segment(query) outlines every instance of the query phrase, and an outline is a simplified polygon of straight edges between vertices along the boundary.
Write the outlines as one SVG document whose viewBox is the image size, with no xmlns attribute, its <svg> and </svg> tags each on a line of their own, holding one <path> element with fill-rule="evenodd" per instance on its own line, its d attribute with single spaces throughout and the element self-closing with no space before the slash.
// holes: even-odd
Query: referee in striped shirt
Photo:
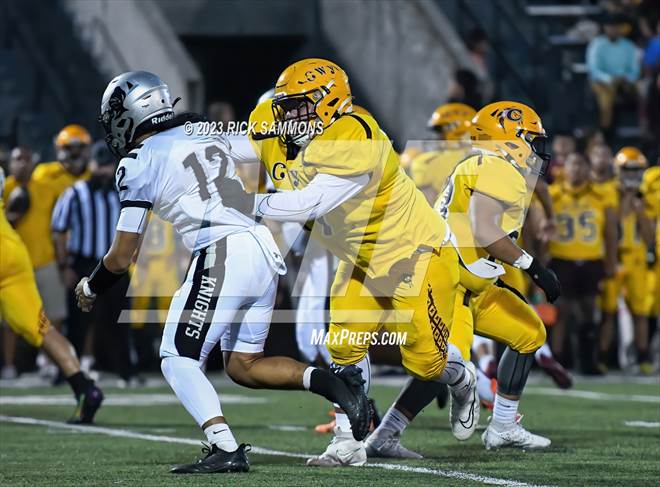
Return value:
<svg viewBox="0 0 660 487">
<path fill-rule="evenodd" d="M 92 146 L 93 157 L 90 167 L 92 174 L 88 181 L 79 181 L 65 191 L 57 202 L 53 211 L 51 224 L 55 243 L 58 265 L 64 282 L 68 290 L 68 315 L 66 334 L 80 357 L 84 353 L 86 337 L 91 323 L 95 326 L 95 342 L 104 344 L 95 355 L 98 360 L 104 353 L 116 372 L 127 382 L 134 376 L 134 370 L 130 350 L 130 326 L 117 325 L 119 314 L 129 307 L 127 295 L 129 280 L 127 276 L 99 299 L 92 313 L 84 313 L 77 307 L 73 291 L 80 278 L 91 273 L 111 246 L 120 210 L 120 203 L 114 182 L 116 162 L 103 140 Z"/>
</svg>

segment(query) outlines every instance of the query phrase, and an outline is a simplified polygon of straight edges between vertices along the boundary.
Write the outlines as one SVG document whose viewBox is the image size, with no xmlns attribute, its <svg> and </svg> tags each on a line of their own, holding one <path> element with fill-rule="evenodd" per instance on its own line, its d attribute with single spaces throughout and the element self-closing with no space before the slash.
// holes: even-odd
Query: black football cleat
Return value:
<svg viewBox="0 0 660 487">
<path fill-rule="evenodd" d="M 101 405 L 104 399 L 104 395 L 99 387 L 93 385 L 84 393 L 77 398 L 78 402 L 73 414 L 71 418 L 66 422 L 70 424 L 89 424 L 93 423 L 94 417 Z"/>
<path fill-rule="evenodd" d="M 235 451 L 229 452 L 219 449 L 216 445 L 206 446 L 202 447 L 202 453 L 206 454 L 205 457 L 192 464 L 181 465 L 173 467 L 170 472 L 176 474 L 199 474 L 222 473 L 248 472 L 249 468 L 249 462 L 246 453 L 251 450 L 251 445 L 247 444 L 241 444 Z"/>
<path fill-rule="evenodd" d="M 350 422 L 353 436 L 357 441 L 361 441 L 367 437 L 369 433 L 371 424 L 372 412 L 371 405 L 364 389 L 364 385 L 365 381 L 362 377 L 362 370 L 353 364 L 342 368 L 334 367 L 331 369 L 334 374 L 344 382 L 354 397 L 354 401 L 346 405 L 340 405 L 348 417 Z"/>
</svg>

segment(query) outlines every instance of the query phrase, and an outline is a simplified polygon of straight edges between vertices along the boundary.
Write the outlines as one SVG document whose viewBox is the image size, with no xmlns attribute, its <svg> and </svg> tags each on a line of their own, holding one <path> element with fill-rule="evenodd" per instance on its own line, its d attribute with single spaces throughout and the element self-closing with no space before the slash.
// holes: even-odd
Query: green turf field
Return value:
<svg viewBox="0 0 660 487">
<path fill-rule="evenodd" d="M 95 433 L 57 427 L 73 408 L 67 404 L 58 405 L 69 395 L 66 387 L 22 389 L 3 387 L 0 396 L 0 485 L 207 485 L 211 482 L 223 485 L 365 485 L 429 485 L 525 484 L 546 485 L 658 485 L 660 477 L 660 429 L 656 423 L 660 423 L 660 384 L 651 382 L 639 384 L 621 379 L 619 383 L 580 382 L 574 391 L 582 397 L 557 396 L 549 383 L 542 382 L 529 387 L 530 393 L 523 401 L 524 424 L 531 430 L 550 436 L 554 442 L 550 450 L 540 453 L 513 451 L 486 452 L 480 443 L 480 430 L 467 442 L 459 444 L 450 434 L 446 412 L 430 406 L 408 429 L 403 443 L 425 455 L 424 460 L 371 462 L 371 468 L 324 469 L 305 467 L 304 458 L 284 455 L 321 453 L 330 437 L 313 433 L 313 425 L 326 420 L 327 403 L 306 392 L 253 391 L 223 383 L 219 388 L 229 402 L 222 407 L 239 442 L 249 442 L 257 449 L 250 454 L 252 465 L 251 473 L 210 476 L 174 476 L 168 473 L 170 465 L 191 461 L 200 453 L 196 442 L 203 438 L 183 408 L 174 402 L 167 387 L 105 391 L 109 403 L 99 412 Z M 373 386 L 372 393 L 383 412 L 397 394 L 397 386 Z M 625 425 L 627 421 L 646 422 L 647 427 Z M 276 450 L 266 456 L 259 449 Z"/>
</svg>

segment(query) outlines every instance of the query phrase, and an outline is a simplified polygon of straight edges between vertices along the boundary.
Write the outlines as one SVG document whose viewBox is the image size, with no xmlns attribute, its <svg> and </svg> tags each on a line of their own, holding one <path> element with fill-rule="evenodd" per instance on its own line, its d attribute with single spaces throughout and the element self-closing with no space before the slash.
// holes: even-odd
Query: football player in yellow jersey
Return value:
<svg viewBox="0 0 660 487">
<path fill-rule="evenodd" d="M 542 148 L 546 135 L 539 117 L 531 108 L 517 102 L 503 101 L 483 107 L 472 120 L 471 137 L 477 152 L 460 163 L 453 172 L 450 182 L 437 205 L 438 210 L 444 214 L 455 235 L 460 258 L 460 281 L 454 311 L 454 319 L 449 340 L 461 349 L 464 358 L 469 356 L 474 333 L 489 337 L 508 345 L 498 368 L 498 383 L 493 412 L 493 419 L 482 436 L 482 440 L 487 449 L 503 447 L 544 448 L 550 445 L 550 440 L 526 431 L 517 420 L 518 402 L 534 359 L 534 354 L 545 342 L 545 326 L 520 294 L 497 279 L 504 271 L 503 262 L 525 270 L 536 284 L 544 290 L 549 301 L 554 301 L 560 293 L 559 283 L 553 273 L 519 247 L 511 237 L 521 230 L 526 209 L 538 176 L 544 172 L 549 157 Z M 424 406 L 434 398 L 423 389 L 414 390 L 411 384 L 385 416 L 382 423 L 366 441 L 368 448 L 376 456 L 404 456 L 395 454 L 400 448 L 384 447 L 387 443 L 399 445 L 399 437 L 406 424 L 387 420 L 390 414 L 413 402 L 409 396 L 415 395 Z"/>
<path fill-rule="evenodd" d="M 38 287 L 44 302 L 44 308 L 57 329 L 67 314 L 66 294 L 57 267 L 51 231 L 51 215 L 56 202 L 62 192 L 79 179 L 89 177 L 89 172 L 86 168 L 90 155 L 91 137 L 85 129 L 78 125 L 68 125 L 59 132 L 55 140 L 58 161 L 38 164 L 32 171 L 32 161 L 25 161 L 25 175 L 20 182 L 15 178 L 11 177 L 7 179 L 6 195 L 8 199 L 18 186 L 25 188 L 29 197 L 30 204 L 21 215 L 19 220 L 13 222 L 19 235 L 26 244 L 35 272 Z M 76 280 L 70 278 L 69 287 L 75 286 Z"/>
<path fill-rule="evenodd" d="M 649 297 L 649 285 L 647 265 L 647 251 L 653 244 L 653 234 L 652 223 L 645 212 L 643 196 L 640 191 L 644 172 L 648 165 L 646 158 L 636 147 L 623 147 L 614 158 L 615 165 L 616 185 L 608 188 L 617 200 L 619 227 L 618 252 L 619 256 L 619 267 L 614 278 L 609 282 L 603 297 L 604 331 L 610 332 L 601 336 L 601 349 L 604 353 L 610 349 L 618 299 L 623 294 L 627 306 L 631 312 L 634 324 L 634 334 L 640 372 L 651 373 L 653 369 L 648 354 L 649 337 L 648 328 L 648 321 L 652 303 Z"/>
<path fill-rule="evenodd" d="M 476 113 L 475 109 L 463 103 L 448 103 L 440 106 L 435 109 L 427 125 L 439 141 L 433 143 L 433 149 L 422 153 L 412 159 L 410 170 L 411 177 L 416 185 L 424 194 L 431 206 L 440 194 L 457 164 L 465 158 L 471 149 L 469 138 L 470 121 Z"/>
<path fill-rule="evenodd" d="M 558 223 L 557 235 L 548 243 L 548 250 L 552 259 L 550 266 L 558 275 L 564 289 L 563 297 L 559 304 L 559 319 L 554 328 L 552 338 L 552 349 L 558 356 L 562 356 L 567 335 L 571 330 L 578 334 L 580 366 L 585 374 L 599 374 L 596 364 L 596 340 L 597 328 L 593 320 L 596 299 L 602 278 L 613 275 L 616 259 L 616 217 L 614 211 L 605 200 L 605 196 L 590 179 L 590 165 L 582 155 L 574 153 L 567 158 L 565 165 L 565 182 L 551 185 L 551 194 Z M 568 328 L 570 323 L 576 323 L 575 327 Z"/>
<path fill-rule="evenodd" d="M 26 248 L 21 238 L 5 218 L 4 206 L 0 201 L 0 319 L 6 321 L 14 332 L 22 337 L 32 346 L 41 348 L 61 370 L 72 388 L 78 404 L 69 422 L 74 423 L 91 423 L 103 399 L 103 394 L 93 381 L 81 371 L 79 362 L 68 340 L 52 327 L 49 319 L 44 311 L 42 301 L 37 288 L 31 262 Z M 4 187 L 4 171 L 0 167 L 0 194 Z"/>
<path fill-rule="evenodd" d="M 651 264 L 651 285 L 649 290 L 651 301 L 651 307 L 650 312 L 651 316 L 655 318 L 657 328 L 657 320 L 660 315 L 660 166 L 654 166 L 645 171 L 642 183 L 641 190 L 644 200 L 647 215 L 654 230 L 654 244 L 651 248 L 649 263 Z"/>
<path fill-rule="evenodd" d="M 270 117 L 267 106 L 259 105 L 252 114 L 250 122 L 291 122 L 298 130 L 278 134 L 258 129 L 250 134 L 258 155 L 281 192 L 268 195 L 245 194 L 240 187 L 235 191 L 223 182 L 223 204 L 261 217 L 284 221 L 316 220 L 311 235 L 341 260 L 332 287 L 330 301 L 331 320 L 327 345 L 336 368 L 360 367 L 368 381 L 368 343 L 354 337 L 375 334 L 383 327 L 407 333 L 407 341 L 401 348 L 403 366 L 413 376 L 423 381 L 439 381 L 452 384 L 452 429 L 455 436 L 467 439 L 475 430 L 479 411 L 473 366 L 464 362 L 458 350 L 448 343 L 458 271 L 456 251 L 447 244 L 450 234 L 447 224 L 431 208 L 399 166 L 398 156 L 373 117 L 352 113 L 352 98 L 346 73 L 334 63 L 320 59 L 307 59 L 293 64 L 284 71 L 277 82 Z M 366 460 L 364 445 L 353 440 L 344 413 L 338 412 L 334 439 L 324 454 L 309 461 L 313 465 L 362 465 Z M 445 367 L 449 359 L 453 366 Z"/>
<path fill-rule="evenodd" d="M 136 328 L 141 328 L 147 320 L 147 311 L 153 298 L 158 312 L 157 322 L 164 324 L 171 301 L 171 297 L 179 286 L 180 279 L 178 270 L 174 230 L 171 225 L 152 214 L 141 245 L 139 254 L 134 271 L 131 277 L 131 287 L 129 292 L 132 297 L 132 325 Z"/>
</svg>

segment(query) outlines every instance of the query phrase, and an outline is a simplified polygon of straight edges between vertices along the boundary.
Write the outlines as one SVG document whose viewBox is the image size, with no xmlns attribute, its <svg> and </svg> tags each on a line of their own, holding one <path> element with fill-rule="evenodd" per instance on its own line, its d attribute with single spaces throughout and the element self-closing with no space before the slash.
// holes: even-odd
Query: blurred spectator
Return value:
<svg viewBox="0 0 660 487">
<path fill-rule="evenodd" d="M 222 123 L 222 126 L 226 128 L 229 121 L 236 121 L 234 108 L 231 103 L 224 101 L 217 101 L 211 103 L 208 107 L 208 120 L 212 122 Z"/>
<path fill-rule="evenodd" d="M 479 91 L 481 95 L 481 99 L 484 104 L 488 103 L 493 99 L 495 92 L 495 88 L 488 64 L 488 56 L 490 49 L 490 45 L 486 32 L 479 28 L 474 28 L 468 35 L 466 41 L 466 45 L 475 69 L 474 71 L 479 83 Z M 478 108 L 482 105 L 471 105 Z"/>
<path fill-rule="evenodd" d="M 630 99 L 635 96 L 635 83 L 639 77 L 639 65 L 635 45 L 628 39 L 621 36 L 621 20 L 615 16 L 608 16 L 603 23 L 603 34 L 592 40 L 587 47 L 587 65 L 592 88 L 596 97 L 600 115 L 599 125 L 608 134 L 612 127 L 615 102 L 626 98 Z"/>
<path fill-rule="evenodd" d="M 563 174 L 564 164 L 567 156 L 576 151 L 576 141 L 574 137 L 568 133 L 564 132 L 558 132 L 553 136 L 552 145 L 552 157 L 549 168 L 551 180 L 555 182 L 560 182 L 563 178 Z"/>
<path fill-rule="evenodd" d="M 573 356 L 577 355 L 583 374 L 599 374 L 596 364 L 597 338 L 597 327 L 594 321 L 595 306 L 601 279 L 613 275 L 616 243 L 616 221 L 613 209 L 603 204 L 601 194 L 590 180 L 590 165 L 582 155 L 574 152 L 566 158 L 564 182 L 551 185 L 550 192 L 558 226 L 557 234 L 549 243 L 548 249 L 552 259 L 549 266 L 557 275 L 562 285 L 562 295 L 558 301 L 559 318 L 552 331 L 552 350 L 560 361 L 566 363 L 574 362 L 565 351 L 566 340 L 575 343 Z"/>
<path fill-rule="evenodd" d="M 449 87 L 447 103 L 458 102 L 474 107 L 483 107 L 482 97 L 479 91 L 478 80 L 474 73 L 470 70 L 464 69 L 459 69 L 454 73 L 454 78 L 451 82 Z"/>
<path fill-rule="evenodd" d="M 609 146 L 605 144 L 597 144 L 592 146 L 587 154 L 591 167 L 592 178 L 595 182 L 600 183 L 611 181 L 614 177 L 613 155 Z"/>
<path fill-rule="evenodd" d="M 129 277 L 125 276 L 107 292 L 98 298 L 92 313 L 83 313 L 76 304 L 73 290 L 81 277 L 91 275 L 98 262 L 106 253 L 112 242 L 120 210 L 120 202 L 115 186 L 116 161 L 102 140 L 94 145 L 93 159 L 90 165 L 91 175 L 89 180 L 77 182 L 58 199 L 52 218 L 52 229 L 56 247 L 58 263 L 68 290 L 68 305 L 67 336 L 80 357 L 86 350 L 86 338 L 91 324 L 96 325 L 95 332 L 105 338 L 102 342 L 97 335 L 97 343 L 103 343 L 103 350 L 110 350 L 115 371 L 127 382 L 134 377 L 134 368 L 130 350 L 130 325 L 117 323 L 121 311 L 129 308 L 127 296 Z"/>
<path fill-rule="evenodd" d="M 12 150 L 9 165 L 9 176 L 6 181 L 4 195 L 7 217 L 25 244 L 34 268 L 38 289 L 43 301 L 45 311 L 57 329 L 67 314 L 65 292 L 58 275 L 57 267 L 54 260 L 54 252 L 49 230 L 52 208 L 58 196 L 58 188 L 54 186 L 53 181 L 47 178 L 37 178 L 33 154 L 29 147 L 19 146 Z"/>
<path fill-rule="evenodd" d="M 649 41 L 644 52 L 642 65 L 643 64 L 645 79 L 644 113 L 645 117 L 644 129 L 645 135 L 649 140 L 655 141 L 656 150 L 660 156 L 658 148 L 660 137 L 660 19 L 657 20 L 655 28 L 655 34 Z"/>
</svg>

